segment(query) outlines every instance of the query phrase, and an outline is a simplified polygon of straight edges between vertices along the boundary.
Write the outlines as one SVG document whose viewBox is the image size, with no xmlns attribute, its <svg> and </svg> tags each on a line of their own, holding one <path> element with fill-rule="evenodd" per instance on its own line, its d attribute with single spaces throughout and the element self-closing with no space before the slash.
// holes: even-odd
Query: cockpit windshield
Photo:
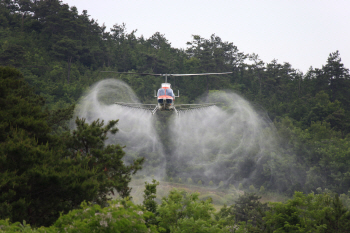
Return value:
<svg viewBox="0 0 350 233">
<path fill-rule="evenodd" d="M 161 96 L 166 95 L 173 97 L 174 97 L 174 94 L 172 89 L 164 89 L 162 88 L 158 90 L 158 92 L 157 96 Z"/>
<path fill-rule="evenodd" d="M 172 89 L 166 89 L 166 95 L 168 95 L 174 97 L 174 94 Z"/>
<path fill-rule="evenodd" d="M 162 88 L 158 90 L 158 92 L 157 96 L 161 96 L 165 95 L 165 89 Z"/>
</svg>

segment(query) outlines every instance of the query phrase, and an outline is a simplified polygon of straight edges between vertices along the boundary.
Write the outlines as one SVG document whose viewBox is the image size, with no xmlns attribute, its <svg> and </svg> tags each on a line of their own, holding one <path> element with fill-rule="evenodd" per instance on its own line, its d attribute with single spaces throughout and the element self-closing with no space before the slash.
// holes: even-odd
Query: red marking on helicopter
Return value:
<svg viewBox="0 0 350 233">
<path fill-rule="evenodd" d="M 158 96 L 158 99 L 175 99 L 173 97 L 166 95 L 161 95 L 163 96 Z"/>
</svg>

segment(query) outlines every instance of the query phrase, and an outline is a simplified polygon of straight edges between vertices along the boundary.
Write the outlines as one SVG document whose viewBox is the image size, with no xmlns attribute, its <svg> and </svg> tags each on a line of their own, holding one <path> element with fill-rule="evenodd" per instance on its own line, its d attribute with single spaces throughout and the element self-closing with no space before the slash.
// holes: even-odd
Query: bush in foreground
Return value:
<svg viewBox="0 0 350 233">
<path fill-rule="evenodd" d="M 0 231 L 9 232 L 88 232 L 157 232 L 156 227 L 151 225 L 147 227 L 144 219 L 153 215 L 151 212 L 145 211 L 140 207 L 127 200 L 119 200 L 115 201 L 109 202 L 109 206 L 104 208 L 98 205 L 89 205 L 85 202 L 81 203 L 81 208 L 71 211 L 65 215 L 61 215 L 59 219 L 50 227 L 43 227 L 36 229 L 32 229 L 30 225 L 26 225 L 25 222 L 21 225 L 19 222 L 11 224 L 8 220 L 0 220 Z"/>
</svg>

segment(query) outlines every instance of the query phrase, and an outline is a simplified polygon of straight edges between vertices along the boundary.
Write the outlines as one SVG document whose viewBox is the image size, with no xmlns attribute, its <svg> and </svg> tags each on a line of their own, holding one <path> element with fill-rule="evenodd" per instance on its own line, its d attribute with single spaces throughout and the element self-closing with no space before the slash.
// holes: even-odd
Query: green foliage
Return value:
<svg viewBox="0 0 350 233">
<path fill-rule="evenodd" d="M 238 188 L 239 190 L 243 190 L 243 186 L 242 183 L 239 183 Z"/>
<path fill-rule="evenodd" d="M 61 135 L 54 135 L 50 134 L 51 129 L 48 124 L 53 125 L 58 124 L 66 117 L 62 115 L 55 119 L 41 109 L 43 103 L 42 98 L 36 95 L 21 79 L 21 75 L 18 71 L 11 68 L 0 68 L 0 87 L 4 91 L 0 93 L 1 106 L 0 115 L 4 116 L 0 122 L 0 171 L 2 179 L 0 185 L 0 219 L 8 218 L 13 222 L 24 220 L 35 226 L 48 225 L 54 222 L 59 216 L 60 212 L 66 213 L 70 210 L 78 207 L 83 200 L 97 202 L 102 204 L 107 201 L 107 195 L 116 191 L 122 196 L 128 196 L 130 192 L 129 184 L 132 174 L 141 169 L 142 159 L 137 160 L 129 166 L 125 166 L 122 159 L 125 154 L 119 145 L 111 145 L 105 146 L 105 141 L 108 133 L 117 133 L 116 121 L 111 121 L 105 127 L 103 122 L 96 120 L 89 125 L 82 119 L 76 119 L 77 129 L 73 133 L 67 132 Z"/>
<path fill-rule="evenodd" d="M 255 226 L 262 224 L 262 220 L 265 215 L 265 213 L 268 209 L 267 203 L 263 204 L 258 200 L 262 198 L 254 193 L 244 193 L 244 195 L 240 196 L 237 201 L 236 201 L 234 206 L 232 206 L 232 212 L 230 213 L 234 213 L 236 222 L 240 222 L 242 221 L 247 222 L 249 221 Z"/>
<path fill-rule="evenodd" d="M 62 215 L 55 223 L 53 227 L 61 232 L 65 231 L 70 232 L 95 232 L 93 231 L 102 232 L 157 232 L 154 226 L 147 229 L 144 219 L 148 217 L 152 213 L 144 211 L 129 201 L 121 200 L 109 202 L 109 206 L 102 208 L 98 205 L 88 205 L 85 203 L 82 204 L 81 209 L 73 210 L 66 215 Z"/>
<path fill-rule="evenodd" d="M 218 213 L 216 213 L 215 217 L 225 228 L 231 232 L 237 232 L 246 232 L 248 229 L 248 232 L 262 232 L 262 229 L 264 229 L 264 223 L 263 219 L 266 214 L 266 212 L 269 209 L 266 203 L 262 204 L 259 200 L 261 198 L 253 193 L 244 193 L 244 195 L 240 196 L 233 206 L 226 206 L 222 207 Z"/>
<path fill-rule="evenodd" d="M 46 121 L 48 115 L 41 110 L 44 104 L 44 99 L 34 93 L 34 92 L 23 79 L 23 75 L 16 69 L 7 67 L 0 67 L 0 117 L 1 121 L 0 128 L 0 142 L 8 141 L 8 133 L 15 129 L 21 129 L 29 133 L 38 140 L 39 143 L 45 143 L 49 140 L 47 134 L 51 131 Z"/>
<path fill-rule="evenodd" d="M 339 197 L 339 198 L 342 202 L 344 205 L 345 207 L 346 205 L 347 209 L 350 209 L 350 198 L 349 193 L 350 195 L 349 191 L 347 194 L 341 194 Z"/>
<path fill-rule="evenodd" d="M 197 184 L 201 186 L 202 185 L 202 181 L 200 179 Z"/>
<path fill-rule="evenodd" d="M 102 208 L 100 205 L 89 205 L 85 202 L 82 203 L 80 208 L 69 212 L 68 214 L 62 215 L 59 218 L 53 225 L 49 227 L 32 228 L 24 221 L 22 225 L 19 222 L 11 224 L 8 220 L 0 220 L 1 231 L 8 232 L 158 232 L 155 226 L 150 225 L 147 227 L 144 219 L 147 219 L 152 213 L 143 210 L 128 200 L 118 200 L 109 202 L 107 207 Z"/>
<path fill-rule="evenodd" d="M 108 206 L 103 208 L 98 205 L 89 205 L 85 202 L 82 203 L 80 208 L 69 212 L 68 214 L 62 215 L 59 218 L 53 225 L 49 227 L 31 228 L 30 225 L 25 223 L 25 220 L 22 225 L 19 222 L 11 224 L 8 220 L 0 220 L 0 229 L 5 232 L 81 232 L 158 232 L 155 226 L 150 225 L 146 227 L 145 220 L 153 214 L 144 210 L 127 200 L 116 200 L 108 203 Z"/>
<path fill-rule="evenodd" d="M 224 205 L 216 214 L 210 200 L 200 201 L 198 192 L 190 194 L 173 188 L 168 197 L 164 197 L 156 212 L 157 216 L 156 225 L 151 223 L 147 220 L 154 219 L 154 213 L 145 210 L 143 206 L 137 206 L 127 199 L 111 201 L 104 207 L 83 202 L 78 209 L 73 210 L 66 214 L 62 214 L 52 226 L 48 227 L 32 228 L 26 221 L 13 223 L 8 220 L 0 220 L 0 229 L 5 232 L 159 232 L 259 232 L 347 232 L 350 226 L 350 212 L 344 205 L 338 196 L 330 193 L 304 195 L 297 191 L 292 199 L 284 203 L 270 203 L 270 208 L 259 202 L 260 197 L 250 193 L 246 193 L 242 196 L 231 206 Z M 146 183 L 146 189 L 154 193 L 157 184 L 154 180 L 152 184 Z"/>
<path fill-rule="evenodd" d="M 154 199 L 156 198 L 156 188 L 159 184 L 160 183 L 153 179 L 151 184 L 147 182 L 145 182 L 144 198 L 143 205 L 147 211 L 154 213 L 156 213 L 157 205 L 157 204 Z"/>
<path fill-rule="evenodd" d="M 162 202 L 159 206 L 158 211 L 159 215 L 158 216 L 159 226 L 171 232 L 222 232 L 215 220 L 211 217 L 214 211 L 210 198 L 205 201 L 201 201 L 198 199 L 199 193 L 194 193 L 190 194 L 183 191 L 179 191 L 175 189 L 169 192 L 169 196 L 162 199 Z"/>
<path fill-rule="evenodd" d="M 60 134 L 69 129 L 67 123 L 68 120 L 72 119 L 75 106 L 76 105 L 71 105 L 68 107 L 50 111 L 49 114 L 48 121 L 47 119 L 48 124 L 56 134 Z"/>
<path fill-rule="evenodd" d="M 238 225 L 235 221 L 235 215 L 232 211 L 232 207 L 228 207 L 226 204 L 216 213 L 214 214 L 215 218 L 223 228 L 229 232 L 235 232 L 240 229 L 239 228 Z"/>
<path fill-rule="evenodd" d="M 264 194 L 265 193 L 265 189 L 264 186 L 261 186 L 259 190 L 260 195 L 261 194 Z"/>
<path fill-rule="evenodd" d="M 209 184 L 209 186 L 213 186 L 214 185 L 213 181 L 210 181 Z"/>
<path fill-rule="evenodd" d="M 54 160 L 65 157 L 74 160 L 79 155 L 81 160 L 87 161 L 90 172 L 103 170 L 107 176 L 114 177 L 109 183 L 109 187 L 116 186 L 123 197 L 131 191 L 125 187 L 129 181 L 129 174 L 123 182 L 112 174 L 116 168 L 105 162 L 97 151 L 102 150 L 107 157 L 114 154 L 122 157 L 121 148 L 102 148 L 101 139 L 94 135 L 87 139 L 90 145 L 87 149 L 80 140 L 69 136 L 77 145 L 57 136 L 65 130 L 65 121 L 71 116 L 74 106 L 84 90 L 88 90 L 90 85 L 99 80 L 110 77 L 111 73 L 100 73 L 101 70 L 148 72 L 153 73 L 186 73 L 232 71 L 228 76 L 194 77 L 189 78 L 175 77 L 168 81 L 181 90 L 182 96 L 179 100 L 185 103 L 192 103 L 200 96 L 210 92 L 214 103 L 218 93 L 224 89 L 236 91 L 252 102 L 258 108 L 265 109 L 278 131 L 277 151 L 269 153 L 260 162 L 260 176 L 249 184 L 258 187 L 263 183 L 266 190 L 282 192 L 291 195 L 296 191 L 314 192 L 319 186 L 340 193 L 346 193 L 350 187 L 349 169 L 350 121 L 348 117 L 350 113 L 350 76 L 349 71 L 342 62 L 339 51 L 331 52 L 322 68 L 311 68 L 305 75 L 287 63 L 280 64 L 275 59 L 270 62 L 264 62 L 255 54 L 248 55 L 243 53 L 231 42 L 226 42 L 216 35 L 205 38 L 195 34 L 185 50 L 172 48 L 170 43 L 161 33 L 157 32 L 149 38 L 136 37 L 136 30 L 127 33 L 126 24 L 116 25 L 108 32 L 84 11 L 80 15 L 75 7 L 70 7 L 58 0 L 50 1 L 0 1 L 0 65 L 13 66 L 19 69 L 24 75 L 10 68 L 1 68 L 0 93 L 0 119 L 7 119 L 0 122 L 0 143 L 10 148 L 12 137 L 26 142 L 25 146 L 40 147 L 40 153 L 48 153 L 52 158 L 42 162 L 49 164 Z M 157 77 L 132 75 L 114 75 L 130 85 L 142 102 L 151 102 L 153 90 L 157 88 L 161 80 Z M 236 184 L 242 182 L 257 165 L 255 160 L 248 158 L 240 163 L 240 170 L 233 170 Z M 158 124 L 164 125 L 157 128 L 160 133 L 166 156 L 171 156 L 172 142 L 161 135 L 168 122 L 161 117 Z M 168 157 L 167 173 L 174 177 L 187 176 L 181 172 Z M 195 180 L 201 179 L 207 185 L 211 179 L 215 184 L 229 177 L 215 179 L 191 176 Z M 104 193 L 113 188 L 99 189 L 100 200 L 105 200 Z M 142 161 L 135 161 L 134 168 L 127 167 L 135 173 Z M 47 111 L 43 111 L 44 101 L 45 97 Z M 93 160 L 98 160 L 96 167 L 92 166 Z M 84 134 L 89 132 L 82 124 Z M 47 141 L 49 149 L 43 149 Z M 101 122 L 95 122 L 97 129 Z M 239 184 L 238 189 L 243 190 L 243 186 Z M 36 95 L 30 87 L 35 87 Z M 70 152 L 66 151 L 68 145 Z M 2 149 L 2 153 L 8 152 Z M 221 107 L 228 110 L 226 106 Z"/>
<path fill-rule="evenodd" d="M 252 185 L 249 186 L 249 191 L 252 192 L 256 192 L 256 190 L 254 186 Z"/>
<path fill-rule="evenodd" d="M 188 178 L 187 181 L 188 184 L 193 184 L 193 180 L 190 178 Z"/>
<path fill-rule="evenodd" d="M 232 184 L 230 184 L 229 187 L 229 189 L 235 191 L 236 189 L 234 185 Z"/>
<path fill-rule="evenodd" d="M 86 151 L 81 151 L 78 143 L 73 145 L 78 146 L 64 157 L 57 151 L 50 150 L 48 145 L 38 145 L 36 141 L 32 138 L 28 137 L 24 131 L 20 130 L 11 132 L 11 139 L 3 143 L 0 150 L 0 156 L 2 164 L 6 165 L 6 169 L 1 171 L 3 179 L 0 187 L 1 191 L 0 200 L 0 213 L 2 218 L 9 217 L 13 221 L 20 221 L 25 219 L 32 224 L 39 225 L 47 225 L 56 219 L 61 211 L 65 212 L 76 207 L 82 200 L 96 201 L 102 203 L 107 200 L 107 195 L 115 190 L 119 192 L 121 196 L 127 196 L 130 191 L 128 184 L 131 179 L 131 175 L 141 168 L 138 162 L 129 166 L 125 166 L 122 161 L 124 153 L 119 146 L 110 146 L 97 148 L 101 143 L 90 144 L 85 139 L 85 147 Z M 65 137 L 70 144 L 73 140 L 71 137 L 75 137 L 79 138 L 82 132 L 78 128 L 75 134 Z M 100 135 L 108 132 L 111 125 L 107 125 L 98 135 Z M 103 123 L 98 126 L 93 123 L 91 126 L 95 127 L 94 132 L 103 126 Z M 48 195 L 53 192 L 60 195 Z M 104 136 L 99 139 L 105 140 Z M 85 136 L 92 136 L 86 133 Z"/>
<path fill-rule="evenodd" d="M 284 138 L 288 143 L 288 147 L 286 149 L 294 152 L 289 156 L 296 162 L 290 163 L 289 167 L 296 165 L 295 170 L 302 174 L 305 174 L 305 180 L 295 180 L 294 183 L 300 183 L 299 188 L 295 185 L 295 190 L 290 189 L 293 192 L 298 190 L 302 190 L 301 186 L 304 186 L 304 191 L 309 192 L 320 187 L 324 189 L 325 188 L 341 193 L 346 193 L 350 187 L 347 182 L 349 178 L 347 174 L 349 172 L 348 167 L 350 157 L 349 157 L 347 152 L 350 147 L 349 138 L 341 138 L 340 134 L 330 127 L 329 123 L 323 122 L 312 123 L 310 128 L 303 130 L 296 126 L 297 123 L 288 118 L 282 118 L 280 122 L 275 122 L 281 136 L 282 134 Z M 287 166 L 279 173 L 282 174 L 289 170 Z"/>
<path fill-rule="evenodd" d="M 220 180 L 219 185 L 218 187 L 221 188 L 225 185 L 224 184 L 222 180 L 221 182 Z"/>
<path fill-rule="evenodd" d="M 292 199 L 288 200 L 286 204 L 278 203 L 271 203 L 272 207 L 271 211 L 266 213 L 265 219 L 267 228 L 269 232 L 342 232 L 346 232 L 350 226 L 350 212 L 345 208 L 338 195 L 333 196 L 328 194 L 311 194 L 305 195 L 299 192 L 296 192 Z"/>
<path fill-rule="evenodd" d="M 131 190 L 128 186 L 128 184 L 131 180 L 131 176 L 141 169 L 141 165 L 145 159 L 141 158 L 134 161 L 132 165 L 126 166 L 122 160 L 125 154 L 120 145 L 109 145 L 105 146 L 105 141 L 107 138 L 107 133 L 115 134 L 118 130 L 115 126 L 118 121 L 110 121 L 105 127 L 103 121 L 95 120 L 91 124 L 85 123 L 85 119 L 76 118 L 76 124 L 77 128 L 73 131 L 71 135 L 66 135 L 65 140 L 66 146 L 70 151 L 66 156 L 81 156 L 85 158 L 90 158 L 89 167 L 100 171 L 101 175 L 95 178 L 97 178 L 99 182 L 105 182 L 105 184 L 99 188 L 99 201 L 105 201 L 107 194 L 115 190 L 119 193 L 121 197 L 125 197 L 129 196 Z"/>
<path fill-rule="evenodd" d="M 92 193 L 96 191 L 93 183 L 88 180 L 95 175 L 94 171 L 85 169 L 89 160 L 83 160 L 78 164 L 66 159 L 62 159 L 61 155 L 51 151 L 47 145 L 38 145 L 35 139 L 28 137 L 24 131 L 14 132 L 10 135 L 14 137 L 1 145 L 0 156 L 3 165 L 8 165 L 1 172 L 3 180 L 0 187 L 1 191 L 0 202 L 0 212 L 1 218 L 10 218 L 11 221 L 21 221 L 24 219 L 30 223 L 38 225 L 51 223 L 59 217 L 59 212 L 68 210 L 78 205 L 77 201 L 81 201 L 87 198 L 93 198 Z M 60 195 L 52 195 L 57 192 Z"/>
<path fill-rule="evenodd" d="M 146 217 L 145 216 L 146 225 L 149 226 L 153 225 L 157 225 L 156 214 L 157 216 L 157 202 L 155 201 L 156 197 L 156 188 L 159 184 L 160 183 L 153 179 L 151 184 L 147 182 L 145 182 L 144 198 L 143 203 L 143 208 L 148 211 L 152 213 L 150 216 Z"/>
<path fill-rule="evenodd" d="M 1 108 L 0 113 L 1 117 L 0 126 L 0 159 L 1 163 L 0 170 L 2 180 L 0 184 L 0 219 L 8 218 L 12 221 L 26 221 L 34 225 L 48 224 L 57 219 L 60 211 L 66 211 L 78 205 L 95 190 L 86 180 L 95 175 L 95 171 L 84 168 L 89 163 L 87 159 L 81 160 L 81 163 L 74 163 L 63 156 L 59 147 L 53 149 L 48 142 L 52 140 L 49 126 L 47 122 L 48 114 L 42 111 L 43 101 L 41 97 L 37 96 L 22 79 L 22 75 L 16 70 L 11 68 L 0 68 L 0 88 L 2 89 L 0 99 Z M 85 196 L 78 198 L 79 192 L 86 193 Z"/>
<path fill-rule="evenodd" d="M 1 232 L 19 232 L 26 233 L 35 232 L 50 233 L 54 233 L 58 230 L 52 227 L 48 228 L 46 227 L 41 227 L 37 229 L 32 229 L 31 226 L 24 221 L 23 221 L 22 225 L 20 222 L 12 223 L 7 219 L 5 220 L 0 220 L 0 228 Z"/>
</svg>

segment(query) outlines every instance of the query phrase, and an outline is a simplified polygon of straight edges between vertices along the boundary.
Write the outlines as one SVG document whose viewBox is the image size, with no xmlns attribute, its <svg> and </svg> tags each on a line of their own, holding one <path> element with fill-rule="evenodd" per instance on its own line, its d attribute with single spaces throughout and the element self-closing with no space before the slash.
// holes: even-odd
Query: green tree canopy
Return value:
<svg viewBox="0 0 350 233">
<path fill-rule="evenodd" d="M 12 221 L 26 221 L 35 226 L 52 224 L 58 217 L 60 212 L 65 212 L 78 207 L 83 200 L 101 203 L 106 203 L 108 195 L 116 191 L 123 197 L 129 196 L 131 190 L 128 186 L 131 179 L 131 175 L 136 173 L 141 167 L 143 159 L 139 159 L 128 165 L 124 165 L 123 158 L 125 154 L 120 145 L 104 145 L 108 133 L 115 134 L 118 130 L 115 126 L 118 120 L 109 122 L 106 126 L 98 120 L 88 124 L 82 119 L 76 119 L 77 129 L 71 133 L 67 132 L 58 137 L 50 135 L 51 130 L 48 124 L 49 114 L 42 110 L 43 100 L 33 92 L 21 78 L 22 76 L 18 71 L 12 68 L 0 68 L 0 96 L 1 114 L 0 167 L 1 180 L 0 187 L 0 219 L 8 218 Z"/>
</svg>

